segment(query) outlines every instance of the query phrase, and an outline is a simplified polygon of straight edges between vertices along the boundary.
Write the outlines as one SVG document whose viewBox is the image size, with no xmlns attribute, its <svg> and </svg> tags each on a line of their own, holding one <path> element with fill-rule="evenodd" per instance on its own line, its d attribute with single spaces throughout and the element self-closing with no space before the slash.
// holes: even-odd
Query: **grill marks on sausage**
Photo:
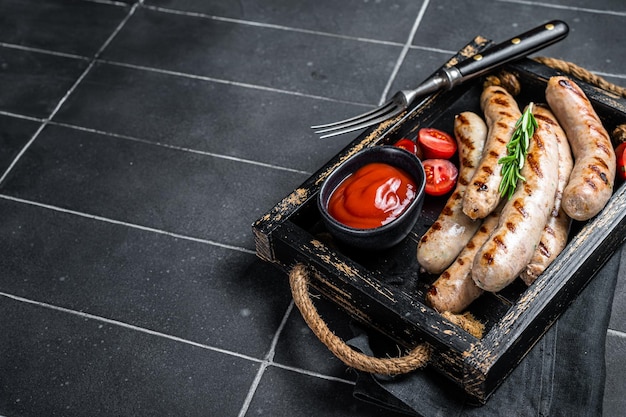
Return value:
<svg viewBox="0 0 626 417">
<path fill-rule="evenodd" d="M 604 136 L 604 140 L 599 142 L 597 140 L 595 143 L 596 147 L 600 150 L 608 157 L 610 156 L 613 149 L 609 149 L 607 145 L 611 143 L 609 138 L 604 135 L 607 133 L 599 131 L 596 126 L 592 126 L 594 127 L 590 127 L 590 130 L 597 132 L 596 134 Z"/>
<path fill-rule="evenodd" d="M 601 151 L 606 157 L 610 157 L 610 156 L 614 149 L 608 147 L 611 142 L 607 134 L 606 130 L 602 126 L 592 122 L 595 118 L 595 116 L 591 111 L 591 109 L 587 109 L 584 113 L 584 120 L 588 120 L 585 126 L 589 133 L 589 138 L 601 138 L 601 140 L 591 140 L 588 142 L 588 146 L 593 147 L 597 150 Z"/>
<path fill-rule="evenodd" d="M 590 170 L 600 178 L 605 185 L 608 185 L 609 183 L 607 176 L 603 169 L 601 168 L 596 164 L 589 164 L 588 166 Z M 598 158 L 597 157 L 593 159 L 597 162 L 600 160 L 602 165 L 604 169 L 608 169 L 608 168 L 605 163 Z"/>
<path fill-rule="evenodd" d="M 604 159 L 594 155 L 593 160 L 596 163 L 589 166 L 601 166 L 597 168 L 599 169 L 604 170 L 609 170 L 609 168 L 605 160 Z"/>
<path fill-rule="evenodd" d="M 538 178 L 543 178 L 543 173 L 541 169 L 541 165 L 537 155 L 533 152 L 528 154 L 527 153 L 526 162 L 527 166 L 529 167 Z"/>
<path fill-rule="evenodd" d="M 584 182 L 588 185 L 590 185 L 588 186 L 594 190 L 594 191 L 598 189 L 597 185 L 594 180 L 595 179 L 591 178 L 587 177 L 588 178 L 584 178 Z"/>
<path fill-rule="evenodd" d="M 538 244 L 538 249 L 542 256 L 549 258 L 551 257 L 551 254 L 549 250 L 543 242 L 544 241 L 540 241 L 539 246 Z"/>
<path fill-rule="evenodd" d="M 568 183 L 563 193 L 562 206 L 566 214 L 576 220 L 584 221 L 599 213 L 606 204 L 612 195 L 615 170 L 615 156 L 610 138 L 601 121 L 583 90 L 571 79 L 559 76 L 550 78 L 546 91 L 546 100 L 554 112 L 559 122 L 567 134 L 575 160 L 574 166 Z"/>
<path fill-rule="evenodd" d="M 474 182 L 474 186 L 475 185 L 477 190 L 480 191 L 487 191 L 488 189 L 488 184 L 487 186 L 484 182 L 478 181 Z"/>
<path fill-rule="evenodd" d="M 524 218 L 528 218 L 529 214 L 526 210 L 522 199 L 517 199 L 513 202 L 513 206 L 518 213 Z"/>
<path fill-rule="evenodd" d="M 493 241 L 498 247 L 499 248 L 506 252 L 507 246 L 504 241 L 504 239 L 499 235 L 497 235 L 493 237 Z"/>
<path fill-rule="evenodd" d="M 417 249 L 417 259 L 421 267 L 430 274 L 439 274 L 452 265 L 455 259 L 480 226 L 480 222 L 475 222 L 462 212 L 462 204 L 465 192 L 470 185 L 472 177 L 480 160 L 488 131 L 484 120 L 477 114 L 470 112 L 463 112 L 456 115 L 454 122 L 454 135 L 457 141 L 460 164 L 457 186 L 448 199 L 438 218 L 422 236 Z M 446 285 L 439 286 L 439 297 L 444 297 L 448 290 Z"/>
<path fill-rule="evenodd" d="M 475 148 L 474 142 L 468 137 L 464 135 L 459 135 L 457 138 L 466 149 L 472 152 Z M 460 124 L 464 125 L 468 125 L 472 122 L 462 113 L 456 116 Z M 464 159 L 463 161 L 465 166 L 473 167 L 473 164 L 465 165 L 469 160 Z"/>
<path fill-rule="evenodd" d="M 516 227 L 514 223 L 509 221 L 506 222 L 506 227 L 510 232 L 514 233 L 516 231 Z"/>
<path fill-rule="evenodd" d="M 503 129 L 509 129 L 509 125 L 506 123 L 502 121 L 497 121 L 495 124 L 496 127 Z M 514 117 L 511 113 L 507 112 L 499 112 L 499 114 L 505 118 L 510 119 Z M 499 138 L 500 141 L 503 139 Z"/>
<path fill-rule="evenodd" d="M 552 199 L 556 193 L 558 176 L 558 155 L 556 130 L 550 121 L 544 121 L 543 117 L 538 120 L 539 126 L 531 142 L 521 174 L 525 177 L 527 181 L 520 181 L 512 199 L 506 201 L 502 210 L 500 221 L 496 229 L 479 251 L 472 267 L 472 277 L 477 286 L 487 291 L 497 292 L 508 285 L 516 278 L 529 263 L 536 248 L 539 249 L 540 239 L 553 206 L 553 201 L 547 203 L 547 199 Z M 543 253 L 550 252 L 551 248 L 547 245 Z"/>
<path fill-rule="evenodd" d="M 508 153 L 506 148 L 517 120 L 521 115 L 516 101 L 504 88 L 496 86 L 487 86 L 483 91 L 480 98 L 480 102 L 489 130 L 487 140 L 482 157 L 473 176 L 470 181 L 471 186 L 467 188 L 463 203 L 463 212 L 473 219 L 485 218 L 490 212 L 494 210 L 501 198 L 498 187 L 502 177 L 501 167 L 497 162 Z"/>
<path fill-rule="evenodd" d="M 539 122 L 550 125 L 551 126 L 556 126 L 556 125 L 555 121 L 550 118 L 545 116 L 541 114 L 534 114 L 535 119 Z"/>
<path fill-rule="evenodd" d="M 594 156 L 590 162 L 591 163 L 587 166 L 592 170 L 600 175 L 600 173 L 604 174 L 604 171 L 608 171 L 609 167 L 604 159 L 598 156 Z"/>
<path fill-rule="evenodd" d="M 462 157 L 461 160 L 461 165 L 470 168 L 475 168 L 473 161 L 466 157 Z M 462 177 L 464 178 L 463 175 Z"/>
<path fill-rule="evenodd" d="M 483 259 L 487 265 L 493 265 L 494 261 L 494 255 L 493 251 L 487 251 L 489 252 L 485 252 L 482 256 Z"/>
<path fill-rule="evenodd" d="M 610 185 L 609 177 L 606 173 L 610 170 L 604 159 L 595 155 L 587 166 L 588 170 L 586 175 L 584 177 L 584 182 L 590 186 L 593 190 L 597 190 L 599 187 L 596 181 L 599 180 L 606 186 Z"/>
<path fill-rule="evenodd" d="M 441 228 L 442 227 L 440 222 L 438 221 L 436 221 L 432 226 L 433 229 L 436 230 L 440 230 Z"/>
<path fill-rule="evenodd" d="M 567 79 L 559 79 L 558 84 L 561 87 L 576 95 L 580 100 L 587 101 L 587 98 L 581 90 L 576 86 L 572 85 L 571 81 Z"/>
</svg>

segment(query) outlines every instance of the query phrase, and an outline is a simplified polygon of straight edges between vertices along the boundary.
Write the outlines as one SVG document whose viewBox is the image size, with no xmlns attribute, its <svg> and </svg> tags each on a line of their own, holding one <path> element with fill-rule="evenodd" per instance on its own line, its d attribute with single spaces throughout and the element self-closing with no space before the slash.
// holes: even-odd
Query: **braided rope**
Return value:
<svg viewBox="0 0 626 417">
<path fill-rule="evenodd" d="M 355 351 L 329 329 L 312 302 L 308 292 L 308 275 L 304 266 L 299 264 L 292 269 L 289 275 L 290 284 L 294 301 L 306 323 L 318 338 L 332 353 L 349 367 L 365 372 L 386 375 L 393 375 L 404 374 L 422 368 L 427 364 L 430 357 L 430 347 L 426 344 L 421 344 L 410 351 L 407 355 L 395 358 L 375 358 Z"/>
<path fill-rule="evenodd" d="M 617 95 L 626 98 L 626 88 L 618 86 L 591 72 L 573 63 L 549 57 L 534 57 L 533 60 L 547 66 L 575 77 L 590 84 Z"/>
</svg>

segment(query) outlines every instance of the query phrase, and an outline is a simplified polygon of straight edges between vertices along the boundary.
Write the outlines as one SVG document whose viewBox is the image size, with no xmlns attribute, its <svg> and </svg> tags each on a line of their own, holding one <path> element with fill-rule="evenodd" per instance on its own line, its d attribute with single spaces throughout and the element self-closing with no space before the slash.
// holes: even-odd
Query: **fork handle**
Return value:
<svg viewBox="0 0 626 417">
<path fill-rule="evenodd" d="M 443 70 L 448 79 L 449 84 L 448 87 L 451 88 L 463 82 L 481 75 L 501 65 L 516 59 L 524 57 L 539 50 L 555 43 L 565 38 L 569 31 L 569 27 L 565 22 L 558 20 L 553 20 L 508 40 L 487 49 L 481 53 L 467 59 L 452 67 Z"/>
</svg>

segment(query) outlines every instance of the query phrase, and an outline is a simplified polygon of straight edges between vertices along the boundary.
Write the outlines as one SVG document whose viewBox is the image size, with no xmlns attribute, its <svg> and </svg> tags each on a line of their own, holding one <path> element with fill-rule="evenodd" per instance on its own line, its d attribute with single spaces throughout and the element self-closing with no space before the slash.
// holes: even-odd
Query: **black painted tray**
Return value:
<svg viewBox="0 0 626 417">
<path fill-rule="evenodd" d="M 422 216 L 409 236 L 396 247 L 378 253 L 365 255 L 347 247 L 342 247 L 329 240 L 316 205 L 316 199 L 320 186 L 331 171 L 345 159 L 364 147 L 391 144 L 403 137 L 414 137 L 420 127 L 433 126 L 452 133 L 454 115 L 467 110 L 480 114 L 479 97 L 482 90 L 482 79 L 449 91 L 437 93 L 414 105 L 405 114 L 366 131 L 266 214 L 253 224 L 257 255 L 287 272 L 297 263 L 303 263 L 314 270 L 311 285 L 359 321 L 384 334 L 403 346 L 411 348 L 425 341 L 433 347 L 430 365 L 454 382 L 477 401 L 483 403 L 583 289 L 626 237 L 626 188 L 620 183 L 616 184 L 613 197 L 599 215 L 585 223 L 574 223 L 567 247 L 530 288 L 518 280 L 498 294 L 485 293 L 469 307 L 469 311 L 487 325 L 484 338 L 477 339 L 450 322 L 424 303 L 428 286 L 438 277 L 420 273 L 416 257 L 416 250 L 419 239 L 437 217 L 447 198 L 427 198 Z M 514 73 L 521 82 L 522 90 L 517 99 L 522 106 L 530 101 L 544 102 L 547 78 L 560 73 L 528 58 L 506 66 L 507 71 Z M 609 132 L 617 125 L 626 123 L 626 100 L 576 80 L 588 96 Z M 456 59 L 473 55 L 489 42 L 479 37 L 458 54 Z"/>
</svg>

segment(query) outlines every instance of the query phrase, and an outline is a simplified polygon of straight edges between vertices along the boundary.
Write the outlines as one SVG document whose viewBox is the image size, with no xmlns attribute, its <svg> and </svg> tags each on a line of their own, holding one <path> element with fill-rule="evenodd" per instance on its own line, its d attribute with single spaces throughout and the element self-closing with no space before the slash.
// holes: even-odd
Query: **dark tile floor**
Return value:
<svg viewBox="0 0 626 417">
<path fill-rule="evenodd" d="M 0 351 L 0 416 L 80 415 L 373 416 L 383 412 L 351 398 L 355 376 L 316 341 L 292 305 L 285 275 L 256 258 L 250 225 L 348 143 L 353 137 L 319 140 L 307 126 L 371 108 L 392 91 L 415 85 L 478 33 L 498 41 L 555 17 L 569 22 L 572 30 L 567 40 L 542 53 L 575 62 L 618 84 L 626 84 L 625 36 L 626 3 L 616 0 L 544 0 L 537 2 L 510 0 L 281 1 L 171 0 L 0 0 L 0 309 L 2 313 Z M 626 405 L 626 264 L 623 260 L 607 342 L 606 416 L 618 416 Z M 335 329 L 347 330 L 347 319 L 330 304 L 324 307 Z"/>
</svg>

